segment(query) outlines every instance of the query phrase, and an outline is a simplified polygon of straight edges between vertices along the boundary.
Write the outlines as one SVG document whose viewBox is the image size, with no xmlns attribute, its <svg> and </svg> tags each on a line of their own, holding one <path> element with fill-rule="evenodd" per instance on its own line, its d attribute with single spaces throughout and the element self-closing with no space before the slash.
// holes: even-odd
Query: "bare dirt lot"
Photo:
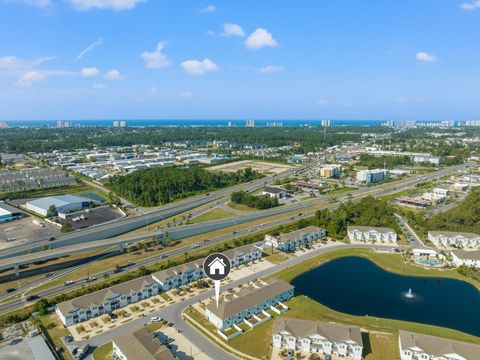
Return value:
<svg viewBox="0 0 480 360">
<path fill-rule="evenodd" d="M 216 171 L 231 172 L 235 172 L 241 169 L 244 169 L 249 167 L 265 175 L 275 175 L 284 171 L 294 168 L 294 166 L 283 164 L 278 163 L 273 163 L 251 160 L 244 160 L 241 161 L 220 165 L 208 168 L 210 170 Z"/>
</svg>

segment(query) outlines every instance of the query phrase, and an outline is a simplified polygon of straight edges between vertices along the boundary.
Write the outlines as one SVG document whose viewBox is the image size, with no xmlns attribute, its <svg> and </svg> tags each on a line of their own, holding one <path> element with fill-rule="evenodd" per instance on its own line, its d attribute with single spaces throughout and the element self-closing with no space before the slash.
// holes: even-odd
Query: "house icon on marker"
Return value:
<svg viewBox="0 0 480 360">
<path fill-rule="evenodd" d="M 227 266 L 224 262 L 220 257 L 217 257 L 207 265 L 209 269 L 209 274 L 216 275 L 223 275 L 225 274 L 225 270 Z"/>
</svg>

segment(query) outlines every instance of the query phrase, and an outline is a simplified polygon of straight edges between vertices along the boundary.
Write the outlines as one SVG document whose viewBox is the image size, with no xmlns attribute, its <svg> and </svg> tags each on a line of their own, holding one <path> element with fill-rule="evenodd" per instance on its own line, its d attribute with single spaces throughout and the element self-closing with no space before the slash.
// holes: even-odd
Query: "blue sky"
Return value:
<svg viewBox="0 0 480 360">
<path fill-rule="evenodd" d="M 405 0 L 397 1 L 253 0 L 231 1 L 169 0 L 0 0 L 0 120 L 61 119 L 320 119 L 407 119 L 430 120 L 454 119 L 461 120 L 480 118 L 480 0 Z"/>
</svg>

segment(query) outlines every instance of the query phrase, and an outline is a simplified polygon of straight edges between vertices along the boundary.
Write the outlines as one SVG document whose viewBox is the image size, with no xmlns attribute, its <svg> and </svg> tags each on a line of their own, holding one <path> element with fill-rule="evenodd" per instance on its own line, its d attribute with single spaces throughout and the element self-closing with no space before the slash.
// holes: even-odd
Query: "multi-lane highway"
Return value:
<svg viewBox="0 0 480 360">
<path fill-rule="evenodd" d="M 348 200 L 357 201 L 369 195 L 376 196 L 384 196 L 398 192 L 408 188 L 421 181 L 425 181 L 436 177 L 443 176 L 458 169 L 454 167 L 437 172 L 424 175 L 420 177 L 407 179 L 393 183 L 388 183 L 368 188 L 361 189 L 351 192 L 351 196 L 344 194 L 338 196 L 334 204 L 326 197 L 324 198 L 325 208 L 335 208 L 342 202 Z M 190 245 L 166 252 L 138 262 L 132 269 L 154 263 L 160 260 L 179 255 L 189 250 L 192 246 Z M 235 234 L 231 233 L 211 239 L 207 242 L 202 241 L 197 244 L 199 249 L 221 243 L 239 236 L 245 235 L 251 232 L 252 228 L 238 229 Z M 270 227 L 278 226 L 287 222 L 302 217 L 296 214 L 295 216 L 288 216 L 284 218 L 278 218 L 272 221 L 266 221 L 262 225 L 254 227 L 256 231 Z M 207 226 L 202 230 L 209 229 L 212 224 L 216 226 L 220 223 L 224 223 L 224 227 L 232 227 L 237 223 L 231 219 L 224 219 L 211 222 L 200 223 L 195 225 L 194 229 L 202 229 L 202 224 Z M 25 304 L 24 299 L 17 299 L 0 305 L 0 312 L 5 312 L 19 307 Z M 42 297 L 48 297 L 58 295 L 65 291 L 64 286 L 59 286 L 37 293 Z M 113 269 L 109 269 L 97 274 L 92 274 L 101 279 L 104 274 L 113 275 Z M 21 289 L 22 293 L 39 285 L 42 281 L 41 280 Z M 313 214 L 315 210 L 310 210 L 302 212 L 302 216 L 308 216 Z M 306 203 L 295 204 L 305 207 L 312 206 Z M 58 271 L 54 276 L 62 276 L 62 272 Z M 68 289 L 72 290 L 77 286 L 82 286 L 79 284 Z M 107 241 L 112 241 L 115 239 L 110 239 Z M 64 273 L 70 270 L 64 270 Z M 9 294 L 10 297 L 15 294 Z M 181 229 L 178 231 L 185 231 Z"/>
<path fill-rule="evenodd" d="M 0 259 L 16 256 L 40 249 L 42 245 L 47 245 L 52 249 L 95 241 L 114 237 L 157 222 L 184 212 L 194 209 L 210 202 L 214 202 L 230 194 L 235 191 L 243 190 L 248 191 L 254 191 L 274 181 L 290 175 L 290 170 L 272 177 L 265 178 L 223 189 L 213 191 L 207 195 L 206 194 L 192 197 L 159 207 L 156 211 L 133 217 L 122 218 L 108 223 L 102 224 L 85 229 L 81 229 L 69 234 L 61 235 L 54 241 L 48 241 L 48 239 L 37 239 L 29 243 L 0 250 Z"/>
<path fill-rule="evenodd" d="M 20 255 L 15 251 L 3 254 L 4 258 L 0 262 L 0 270 L 9 269 L 20 265 L 86 251 L 121 245 L 128 242 L 133 242 L 160 235 L 163 231 L 152 231 L 152 232 L 135 235 L 126 235 L 98 240 L 88 240 L 79 236 L 73 244 L 57 241 L 49 243 L 55 246 L 49 250 L 24 255 Z M 299 211 L 314 206 L 331 203 L 330 197 L 323 196 L 318 198 L 261 211 L 256 211 L 244 216 L 210 221 L 173 228 L 168 230 L 170 236 L 176 239 L 180 239 L 210 232 L 215 230 L 232 227 L 258 220 L 263 219 L 267 222 L 269 217 L 292 211 Z M 456 172 L 462 166 L 454 166 L 437 171 L 410 178 L 369 187 L 364 187 L 350 192 L 351 199 L 364 197 L 369 195 L 380 196 L 387 194 L 399 192 L 409 188 L 420 182 L 437 178 Z M 263 185 L 258 181 L 253 184 L 249 184 L 249 189 Z M 347 195 L 337 196 L 336 201 L 346 200 Z M 224 195 L 215 194 L 215 199 L 220 199 Z M 221 194 L 226 194 L 224 189 Z M 193 201 L 199 201 L 198 197 Z"/>
</svg>

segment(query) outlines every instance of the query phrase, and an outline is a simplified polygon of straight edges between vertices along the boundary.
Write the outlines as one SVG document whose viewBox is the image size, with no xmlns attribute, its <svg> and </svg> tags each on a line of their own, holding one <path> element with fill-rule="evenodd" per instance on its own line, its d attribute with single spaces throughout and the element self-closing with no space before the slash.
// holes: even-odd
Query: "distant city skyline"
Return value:
<svg viewBox="0 0 480 360">
<path fill-rule="evenodd" d="M 0 55 L 0 120 L 107 120 L 157 119 L 268 120 L 272 121 L 326 119 L 374 120 L 463 121 L 480 119 L 480 50 L 474 46 L 480 34 L 480 3 L 475 0 L 378 2 L 341 1 L 262 1 L 246 0 L 241 2 L 188 0 L 181 2 L 145 0 L 0 0 L 0 29 L 2 33 Z"/>
</svg>

